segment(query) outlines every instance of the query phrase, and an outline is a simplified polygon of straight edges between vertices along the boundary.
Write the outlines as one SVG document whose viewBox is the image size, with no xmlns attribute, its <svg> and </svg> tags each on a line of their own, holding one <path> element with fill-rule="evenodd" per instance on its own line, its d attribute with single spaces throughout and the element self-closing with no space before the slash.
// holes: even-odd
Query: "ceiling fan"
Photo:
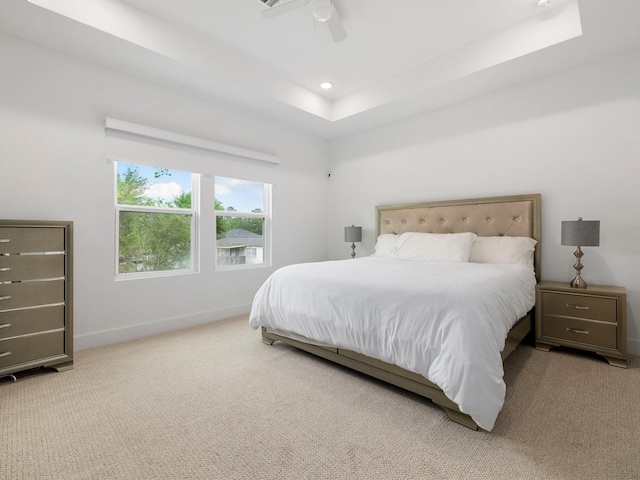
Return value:
<svg viewBox="0 0 640 480">
<path fill-rule="evenodd" d="M 345 39 L 347 35 L 338 13 L 332 0 L 291 0 L 287 2 L 281 2 L 281 0 L 257 0 L 271 8 L 261 11 L 263 18 L 267 19 L 271 19 L 296 9 L 311 5 L 313 16 L 315 20 L 326 24 L 334 41 L 339 42 Z"/>
</svg>

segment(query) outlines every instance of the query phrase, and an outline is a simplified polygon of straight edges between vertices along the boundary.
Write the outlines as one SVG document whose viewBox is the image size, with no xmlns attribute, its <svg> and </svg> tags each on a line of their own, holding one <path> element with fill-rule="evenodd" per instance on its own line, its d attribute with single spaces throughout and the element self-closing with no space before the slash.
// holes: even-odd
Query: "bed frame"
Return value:
<svg viewBox="0 0 640 480">
<path fill-rule="evenodd" d="M 540 281 L 541 195 L 537 194 L 432 202 L 416 204 L 385 206 L 376 207 L 376 235 L 390 233 L 400 234 L 406 232 L 445 233 L 473 232 L 481 236 L 527 236 L 538 240 L 534 256 L 536 279 Z M 479 428 L 469 415 L 461 412 L 456 404 L 446 397 L 440 388 L 422 376 L 393 365 L 346 349 L 315 345 L 312 340 L 304 341 L 271 332 L 262 327 L 262 341 L 269 345 L 280 341 L 430 399 L 442 408 L 451 420 L 475 430 Z M 503 362 L 532 329 L 534 315 L 532 309 L 526 316 L 519 320 L 509 333 L 501 355 Z"/>
</svg>

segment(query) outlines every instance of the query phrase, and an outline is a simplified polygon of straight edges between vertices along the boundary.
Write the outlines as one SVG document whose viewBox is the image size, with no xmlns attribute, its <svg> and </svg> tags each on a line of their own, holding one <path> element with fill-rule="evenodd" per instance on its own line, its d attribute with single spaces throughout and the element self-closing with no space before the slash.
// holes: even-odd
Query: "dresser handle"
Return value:
<svg viewBox="0 0 640 480">
<path fill-rule="evenodd" d="M 566 307 L 569 308 L 573 308 L 579 310 L 588 310 L 589 308 L 590 307 L 581 305 L 573 304 L 568 304 L 567 302 Z"/>
<path fill-rule="evenodd" d="M 3 323 L 5 324 L 0 324 L 0 329 L 5 328 L 11 327 L 13 325 L 10 323 Z"/>
<path fill-rule="evenodd" d="M 0 352 L 0 357 L 3 357 L 11 355 L 12 352 L 10 351 L 6 351 L 4 352 Z"/>
<path fill-rule="evenodd" d="M 0 243 L 10 243 L 11 241 L 11 239 L 1 238 L 0 239 Z"/>
<path fill-rule="evenodd" d="M 4 300 L 8 300 L 12 298 L 10 295 L 6 295 L 4 296 L 0 296 L 0 301 Z"/>
<path fill-rule="evenodd" d="M 587 330 L 578 329 L 569 327 L 567 327 L 566 330 L 573 333 L 580 334 L 589 334 L 589 331 Z"/>
<path fill-rule="evenodd" d="M 2 267 L 1 269 L 0 267 L 0 272 L 6 272 L 11 271 L 11 267 Z"/>
</svg>

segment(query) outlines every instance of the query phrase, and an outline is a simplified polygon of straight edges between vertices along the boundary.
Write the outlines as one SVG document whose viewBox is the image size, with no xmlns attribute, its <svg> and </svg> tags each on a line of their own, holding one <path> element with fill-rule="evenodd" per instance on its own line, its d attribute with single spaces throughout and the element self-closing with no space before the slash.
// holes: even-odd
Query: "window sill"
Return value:
<svg viewBox="0 0 640 480">
<path fill-rule="evenodd" d="M 231 271 L 248 270 L 266 268 L 270 268 L 272 264 L 268 263 L 264 263 L 260 264 L 244 264 L 240 265 L 218 266 L 215 267 L 215 271 Z"/>
<path fill-rule="evenodd" d="M 115 281 L 123 281 L 136 280 L 156 278 L 163 278 L 167 277 L 188 275 L 195 274 L 199 273 L 199 271 L 194 269 L 193 270 L 176 270 L 170 271 L 150 272 L 146 272 L 123 274 L 116 274 Z"/>
</svg>

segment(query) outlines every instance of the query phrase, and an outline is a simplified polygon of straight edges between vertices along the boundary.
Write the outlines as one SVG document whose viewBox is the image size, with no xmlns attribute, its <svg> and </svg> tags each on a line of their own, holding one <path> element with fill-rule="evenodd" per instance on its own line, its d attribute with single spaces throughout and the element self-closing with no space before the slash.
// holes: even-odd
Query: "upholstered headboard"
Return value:
<svg viewBox="0 0 640 480">
<path fill-rule="evenodd" d="M 376 207 L 376 236 L 387 233 L 400 234 L 406 232 L 445 233 L 473 232 L 480 236 L 525 236 L 535 238 L 538 242 L 534 256 L 534 266 L 538 282 L 540 278 L 540 265 L 541 261 L 540 248 L 541 231 L 540 226 L 541 194 L 529 194 L 525 195 L 431 202 L 403 205 L 381 206 Z"/>
</svg>

